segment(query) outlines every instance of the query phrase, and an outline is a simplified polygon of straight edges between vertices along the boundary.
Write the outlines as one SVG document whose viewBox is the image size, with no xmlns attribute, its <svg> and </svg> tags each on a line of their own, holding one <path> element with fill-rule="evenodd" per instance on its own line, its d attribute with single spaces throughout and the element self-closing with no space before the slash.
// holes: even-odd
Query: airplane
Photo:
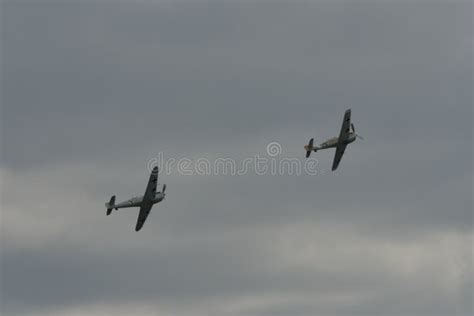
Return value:
<svg viewBox="0 0 474 316">
<path fill-rule="evenodd" d="M 347 109 L 345 113 L 339 136 L 331 138 L 317 146 L 312 145 L 315 139 L 311 138 L 308 144 L 304 146 L 306 153 L 306 158 L 310 157 L 312 151 L 316 152 L 319 150 L 331 148 L 336 148 L 335 154 L 332 167 L 332 171 L 336 170 L 341 160 L 347 145 L 353 142 L 358 138 L 363 139 L 362 137 L 356 134 L 354 125 L 351 121 L 351 109 Z"/>
<path fill-rule="evenodd" d="M 140 207 L 140 209 L 135 229 L 135 231 L 139 231 L 142 227 L 150 212 L 150 211 L 154 204 L 158 203 L 165 199 L 166 184 L 163 185 L 161 193 L 156 191 L 157 187 L 158 173 L 158 167 L 154 167 L 151 173 L 145 192 L 143 196 L 134 197 L 121 203 L 115 204 L 115 194 L 111 197 L 109 202 L 105 203 L 107 210 L 106 212 L 107 216 L 110 215 L 113 209 L 117 210 L 121 208 Z"/>
</svg>

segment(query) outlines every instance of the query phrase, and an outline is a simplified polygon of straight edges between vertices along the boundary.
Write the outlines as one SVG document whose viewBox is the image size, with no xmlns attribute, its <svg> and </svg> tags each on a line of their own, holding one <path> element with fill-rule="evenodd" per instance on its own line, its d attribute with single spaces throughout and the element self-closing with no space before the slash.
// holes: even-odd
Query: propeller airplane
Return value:
<svg viewBox="0 0 474 316">
<path fill-rule="evenodd" d="M 141 229 L 150 212 L 153 205 L 162 201 L 165 199 L 166 184 L 163 185 L 161 193 L 156 191 L 157 187 L 158 173 L 158 167 L 154 167 L 151 173 L 146 189 L 144 196 L 134 197 L 121 203 L 115 204 L 115 195 L 111 197 L 110 201 L 105 204 L 107 209 L 106 215 L 110 215 L 113 209 L 117 210 L 123 208 L 139 207 L 140 209 L 135 229 L 137 232 Z"/>
<path fill-rule="evenodd" d="M 315 139 L 311 138 L 308 144 L 304 146 L 306 153 L 306 158 L 310 157 L 312 151 L 316 152 L 320 150 L 331 148 L 336 148 L 335 154 L 332 167 L 332 171 L 336 170 L 341 160 L 347 145 L 353 142 L 358 138 L 363 140 L 363 138 L 357 134 L 356 134 L 354 125 L 351 121 L 351 109 L 347 109 L 345 113 L 339 136 L 340 137 L 333 137 L 322 143 L 318 146 L 314 146 L 314 140 Z"/>
</svg>

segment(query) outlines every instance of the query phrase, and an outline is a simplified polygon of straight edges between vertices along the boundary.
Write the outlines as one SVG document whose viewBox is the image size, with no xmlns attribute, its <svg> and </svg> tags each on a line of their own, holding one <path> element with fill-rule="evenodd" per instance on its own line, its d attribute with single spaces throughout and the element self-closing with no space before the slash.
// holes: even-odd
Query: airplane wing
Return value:
<svg viewBox="0 0 474 316">
<path fill-rule="evenodd" d="M 154 168 L 151 173 L 150 176 L 143 199 L 143 205 L 147 205 L 150 200 L 153 199 L 156 193 L 158 177 L 158 167 L 154 167 Z"/>
<path fill-rule="evenodd" d="M 351 110 L 349 109 L 345 111 L 344 118 L 344 119 L 342 124 L 338 140 L 339 142 L 340 143 L 345 141 L 348 137 L 350 132 L 351 114 Z"/>
<path fill-rule="evenodd" d="M 154 197 L 156 193 L 158 176 L 158 167 L 154 167 L 150 175 L 146 190 L 141 203 L 140 210 L 135 230 L 138 231 L 141 229 L 148 216 L 153 205 L 151 201 Z"/>
<path fill-rule="evenodd" d="M 334 158 L 332 167 L 332 171 L 336 170 L 341 160 L 344 153 L 345 149 L 347 145 L 344 143 L 340 143 L 336 148 L 336 150 Z"/>
<path fill-rule="evenodd" d="M 138 217 L 135 230 L 138 231 L 141 229 L 147 218 L 149 214 L 152 207 L 152 204 L 148 204 L 150 205 L 142 205 L 140 208 L 139 216 Z"/>
<path fill-rule="evenodd" d="M 347 109 L 345 113 L 338 140 L 338 144 L 336 147 L 336 151 L 333 162 L 332 171 L 336 170 L 341 160 L 347 145 L 345 142 L 346 141 L 348 137 L 350 132 L 351 116 L 351 109 Z"/>
</svg>

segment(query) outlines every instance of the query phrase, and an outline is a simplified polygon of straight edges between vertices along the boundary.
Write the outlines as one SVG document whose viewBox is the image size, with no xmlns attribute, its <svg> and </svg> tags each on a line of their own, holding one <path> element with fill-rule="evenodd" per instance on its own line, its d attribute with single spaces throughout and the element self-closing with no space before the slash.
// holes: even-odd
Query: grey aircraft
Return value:
<svg viewBox="0 0 474 316">
<path fill-rule="evenodd" d="M 351 121 L 351 109 L 347 109 L 345 113 L 339 136 L 337 137 L 331 138 L 317 146 L 312 145 L 315 139 L 311 138 L 308 144 L 304 146 L 306 153 L 306 158 L 308 158 L 313 150 L 315 153 L 319 150 L 331 148 L 336 148 L 335 156 L 333 161 L 332 170 L 336 170 L 341 160 L 347 145 L 353 142 L 358 138 L 363 139 L 362 137 L 356 134 L 354 125 Z"/>
<path fill-rule="evenodd" d="M 120 208 L 124 208 L 139 207 L 140 209 L 135 229 L 137 232 L 141 229 L 150 212 L 153 205 L 160 202 L 165 199 L 166 184 L 163 185 L 161 192 L 156 192 L 157 187 L 158 173 L 158 167 L 154 167 L 151 173 L 145 192 L 144 196 L 134 197 L 121 203 L 115 204 L 115 195 L 111 197 L 110 201 L 105 204 L 107 210 L 106 214 L 110 215 L 113 209 L 117 210 Z"/>
</svg>

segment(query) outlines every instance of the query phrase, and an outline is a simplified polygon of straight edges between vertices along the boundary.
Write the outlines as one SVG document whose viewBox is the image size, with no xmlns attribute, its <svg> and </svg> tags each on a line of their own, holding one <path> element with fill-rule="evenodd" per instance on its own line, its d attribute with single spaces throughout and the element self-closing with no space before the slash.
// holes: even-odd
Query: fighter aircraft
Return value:
<svg viewBox="0 0 474 316">
<path fill-rule="evenodd" d="M 158 173 L 158 167 L 154 167 L 151 173 L 145 192 L 144 196 L 134 197 L 121 203 L 115 204 L 115 195 L 111 197 L 110 201 L 105 204 L 107 210 L 106 214 L 110 215 L 113 209 L 117 210 L 120 208 L 141 207 L 136 225 L 135 230 L 138 231 L 141 229 L 145 221 L 148 216 L 153 205 L 160 202 L 165 199 L 166 184 L 163 185 L 161 192 L 156 192 L 157 187 Z"/>
<path fill-rule="evenodd" d="M 311 138 L 308 144 L 304 146 L 306 153 L 306 158 L 308 158 L 313 150 L 315 153 L 319 150 L 330 148 L 336 148 L 335 154 L 332 167 L 332 171 L 336 170 L 341 160 L 347 145 L 353 142 L 358 138 L 363 139 L 362 137 L 356 134 L 354 125 L 351 121 L 351 109 L 347 109 L 345 113 L 339 136 L 330 139 L 322 143 L 318 146 L 313 145 L 314 140 L 315 139 Z"/>
</svg>

